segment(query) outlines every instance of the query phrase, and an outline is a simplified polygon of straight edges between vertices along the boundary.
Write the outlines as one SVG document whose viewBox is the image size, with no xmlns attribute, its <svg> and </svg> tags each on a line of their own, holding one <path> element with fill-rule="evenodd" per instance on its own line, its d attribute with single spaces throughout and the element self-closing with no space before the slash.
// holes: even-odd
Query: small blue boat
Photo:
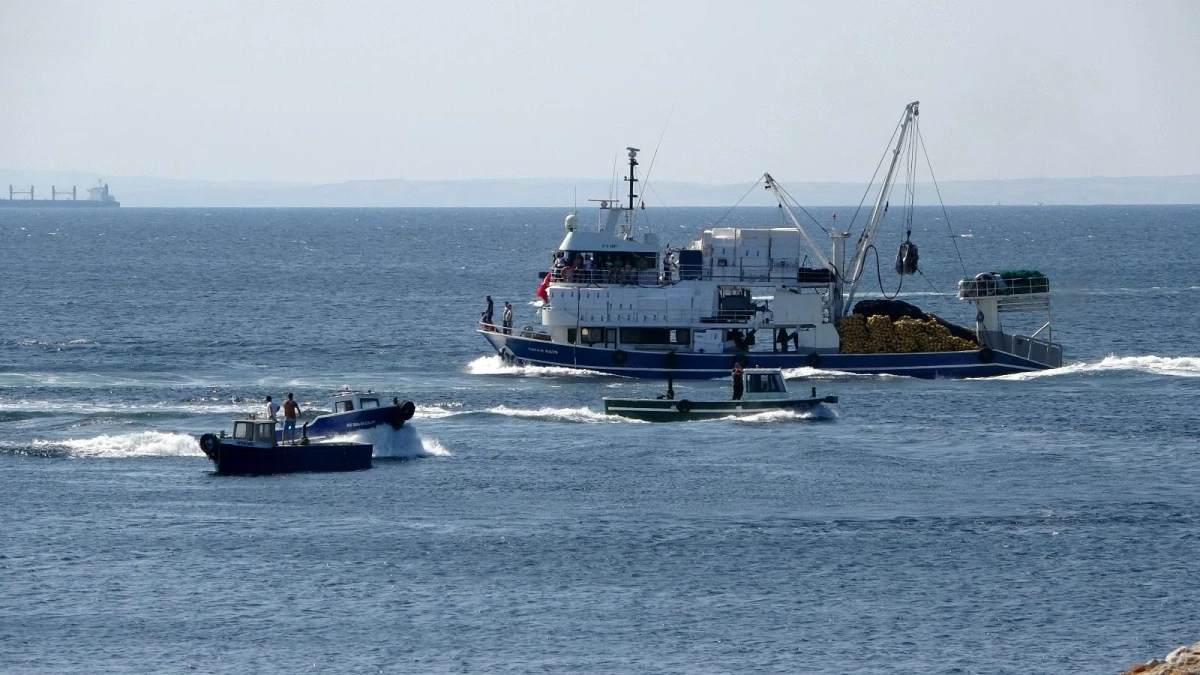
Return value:
<svg viewBox="0 0 1200 675">
<path fill-rule="evenodd" d="M 205 434 L 199 440 L 200 448 L 216 466 L 216 473 L 222 475 L 264 475 L 303 472 L 335 472 L 364 470 L 372 467 L 373 445 L 365 443 L 336 442 L 310 443 L 305 436 L 295 445 L 282 445 L 276 441 L 276 420 L 251 418 L 235 421 L 232 436 Z"/>
<path fill-rule="evenodd" d="M 410 401 L 393 398 L 389 404 L 380 394 L 369 391 L 363 392 L 343 388 L 331 398 L 333 412 L 318 416 L 306 425 L 308 438 L 315 440 L 337 436 L 373 428 L 382 424 L 398 430 L 415 415 L 415 405 Z M 283 430 L 276 430 L 276 441 L 283 441 Z"/>
</svg>

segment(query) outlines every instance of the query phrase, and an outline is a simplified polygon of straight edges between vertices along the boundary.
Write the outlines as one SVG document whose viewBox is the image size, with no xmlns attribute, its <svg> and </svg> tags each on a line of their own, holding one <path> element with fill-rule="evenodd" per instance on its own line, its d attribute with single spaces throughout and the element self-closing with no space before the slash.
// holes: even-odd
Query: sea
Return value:
<svg viewBox="0 0 1200 675">
<path fill-rule="evenodd" d="M 657 425 L 605 417 L 602 396 L 661 394 L 662 383 L 550 368 L 505 366 L 474 330 L 488 296 L 515 306 L 517 328 L 534 322 L 534 290 L 564 232 L 562 209 L 0 209 L 0 673 L 1048 673 L 1114 673 L 1200 639 L 1200 206 L 984 207 L 917 208 L 911 221 L 886 219 L 860 285 L 860 298 L 894 294 L 950 320 L 970 324 L 975 311 L 953 295 L 956 280 L 984 271 L 1033 268 L 1051 277 L 1051 316 L 1003 316 L 1064 344 L 1066 365 L 1056 370 L 982 380 L 923 380 L 799 369 L 786 372 L 791 387 L 840 397 L 822 412 Z M 416 416 L 401 432 L 368 432 L 379 458 L 368 472 L 260 477 L 217 477 L 196 440 L 292 391 L 310 419 L 343 385 L 415 401 Z M 640 222 L 672 246 L 684 245 L 706 226 L 787 226 L 778 208 L 639 211 Z M 891 268 L 906 227 L 920 252 L 921 274 L 899 281 Z M 818 208 L 812 232 L 863 225 L 852 209 Z M 728 381 L 675 383 L 680 396 L 727 395 Z"/>
</svg>

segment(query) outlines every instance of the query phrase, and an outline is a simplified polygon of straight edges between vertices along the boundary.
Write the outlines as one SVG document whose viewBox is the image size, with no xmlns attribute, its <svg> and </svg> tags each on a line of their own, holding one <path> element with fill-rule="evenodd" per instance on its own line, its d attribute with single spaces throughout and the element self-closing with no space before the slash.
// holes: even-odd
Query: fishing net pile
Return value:
<svg viewBox="0 0 1200 675">
<path fill-rule="evenodd" d="M 836 326 L 840 339 L 840 352 L 864 354 L 880 353 L 937 352 L 974 350 L 979 348 L 973 332 L 960 326 L 953 325 L 908 303 L 897 301 L 862 301 L 856 305 L 853 314 L 838 319 Z"/>
</svg>

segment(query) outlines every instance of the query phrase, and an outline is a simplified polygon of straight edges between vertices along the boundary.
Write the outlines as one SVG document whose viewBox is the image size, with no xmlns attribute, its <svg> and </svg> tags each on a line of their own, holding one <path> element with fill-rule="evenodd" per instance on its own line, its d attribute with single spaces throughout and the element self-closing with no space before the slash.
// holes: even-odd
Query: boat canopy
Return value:
<svg viewBox="0 0 1200 675">
<path fill-rule="evenodd" d="M 272 420 L 248 419 L 235 421 L 233 435 L 234 440 L 274 446 L 276 437 L 275 430 L 276 422 Z"/>
</svg>

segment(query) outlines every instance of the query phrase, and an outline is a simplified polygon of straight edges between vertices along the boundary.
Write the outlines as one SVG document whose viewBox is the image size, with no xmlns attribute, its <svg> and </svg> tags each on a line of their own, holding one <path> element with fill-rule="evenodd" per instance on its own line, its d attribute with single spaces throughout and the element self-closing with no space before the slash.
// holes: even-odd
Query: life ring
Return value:
<svg viewBox="0 0 1200 675">
<path fill-rule="evenodd" d="M 692 409 L 692 404 L 689 400 L 685 399 L 681 399 L 675 404 L 676 410 L 680 413 L 685 414 L 689 413 Z"/>
<path fill-rule="evenodd" d="M 806 365 L 810 368 L 816 369 L 820 367 L 821 363 L 821 356 L 816 352 L 812 352 L 807 356 L 806 361 Z"/>
<path fill-rule="evenodd" d="M 988 364 L 993 362 L 995 357 L 994 351 L 988 347 L 983 347 L 977 351 L 978 360 L 982 363 Z"/>
<path fill-rule="evenodd" d="M 399 413 L 398 418 L 400 423 L 399 426 L 403 426 L 404 422 L 411 420 L 415 413 L 415 406 L 413 402 L 406 400 L 399 403 Z"/>
<path fill-rule="evenodd" d="M 214 434 L 208 433 L 201 436 L 199 444 L 204 453 L 211 458 L 215 457 L 220 446 L 220 439 Z"/>
<path fill-rule="evenodd" d="M 612 352 L 611 359 L 614 364 L 619 366 L 624 364 L 627 361 L 628 355 L 627 353 L 619 349 Z"/>
</svg>

